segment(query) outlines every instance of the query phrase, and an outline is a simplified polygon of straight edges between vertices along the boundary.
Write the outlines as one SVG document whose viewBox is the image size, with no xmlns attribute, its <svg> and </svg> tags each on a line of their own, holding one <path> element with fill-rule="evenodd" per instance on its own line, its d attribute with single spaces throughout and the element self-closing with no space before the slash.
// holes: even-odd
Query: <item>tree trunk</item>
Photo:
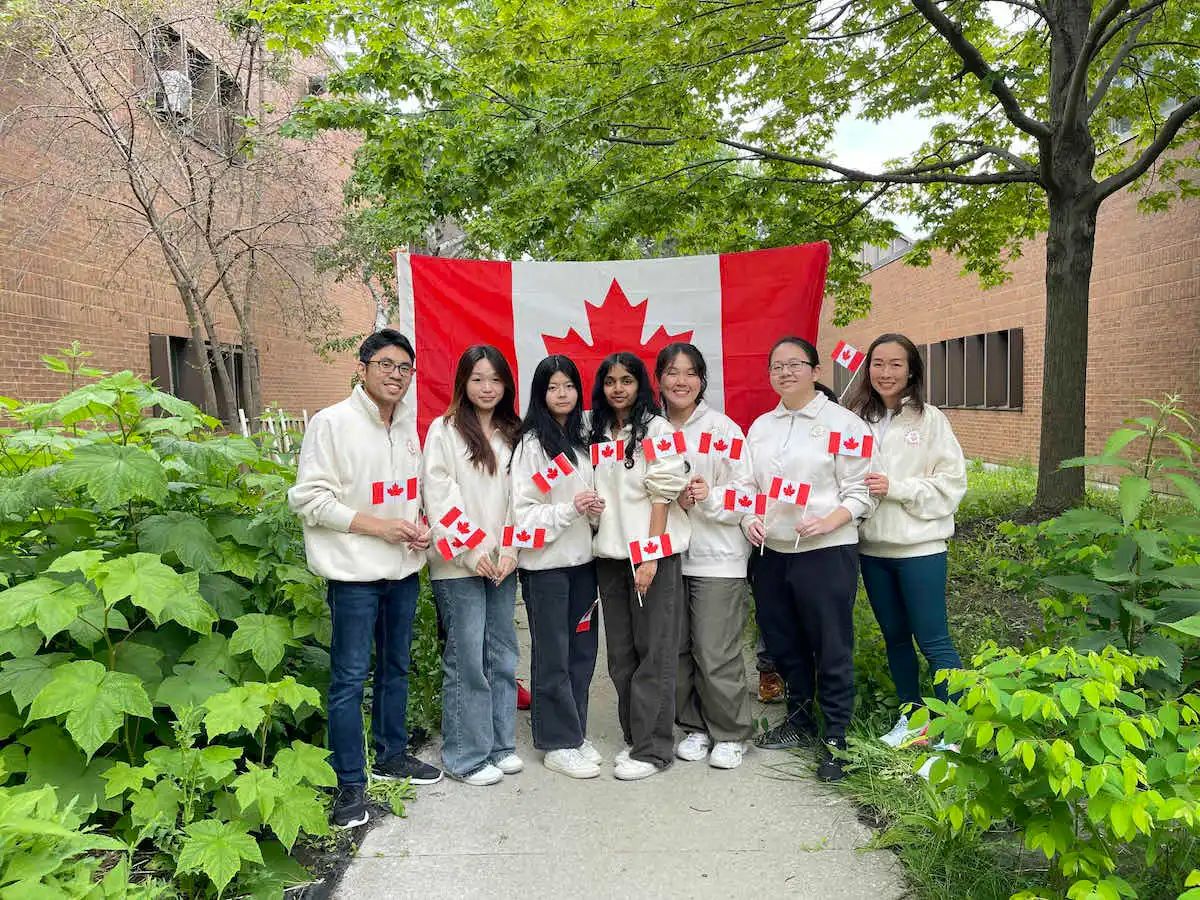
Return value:
<svg viewBox="0 0 1200 900">
<path fill-rule="evenodd" d="M 1040 449 L 1035 507 L 1042 512 L 1056 514 L 1083 500 L 1085 471 L 1081 468 L 1060 469 L 1061 461 L 1085 454 L 1086 394 L 1089 294 L 1094 250 L 1097 206 L 1092 199 L 1061 198 L 1051 191 L 1046 249 L 1046 314 L 1044 346 Z"/>
<path fill-rule="evenodd" d="M 233 382 L 233 375 L 230 358 L 220 340 L 215 323 L 205 301 L 200 301 L 198 297 L 197 307 L 211 346 L 210 369 L 214 369 L 216 374 L 216 383 L 220 390 L 220 403 L 215 414 L 221 418 L 227 428 L 232 428 L 236 421 L 236 411 L 238 407 Z"/>
<path fill-rule="evenodd" d="M 187 288 L 181 284 L 177 284 L 185 309 L 192 341 L 198 366 L 204 398 L 205 412 L 214 415 L 218 414 L 217 400 L 211 367 L 207 363 L 207 355 L 204 350 L 206 344 L 203 330 L 196 314 L 194 299 Z"/>
</svg>

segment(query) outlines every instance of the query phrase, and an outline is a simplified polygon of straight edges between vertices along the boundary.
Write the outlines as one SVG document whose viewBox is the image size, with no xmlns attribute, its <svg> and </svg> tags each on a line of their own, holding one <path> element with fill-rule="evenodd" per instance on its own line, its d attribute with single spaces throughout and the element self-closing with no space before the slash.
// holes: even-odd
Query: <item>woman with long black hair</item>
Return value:
<svg viewBox="0 0 1200 900">
<path fill-rule="evenodd" d="M 516 666 L 519 652 L 513 618 L 516 588 L 516 550 L 499 546 L 510 506 L 510 482 L 506 466 L 521 424 L 515 408 L 516 391 L 510 366 L 498 349 L 489 345 L 473 345 L 462 354 L 455 373 L 451 405 L 445 415 L 434 420 L 427 433 L 424 454 L 424 501 L 437 550 L 430 553 L 430 579 L 447 635 L 443 657 L 443 760 L 447 774 L 470 785 L 490 785 L 524 768 L 515 752 Z"/>
<path fill-rule="evenodd" d="M 521 547 L 518 558 L 519 576 L 530 628 L 532 687 L 531 719 L 534 747 L 545 752 L 544 766 L 572 778 L 598 777 L 600 755 L 586 738 L 588 695 L 596 660 L 598 628 L 591 627 L 590 616 L 597 594 L 589 515 L 598 515 L 604 507 L 591 485 L 592 473 L 582 411 L 582 382 L 576 365 L 566 356 L 556 355 L 543 359 L 535 369 L 529 391 L 529 402 L 511 462 L 513 542 Z"/>
<path fill-rule="evenodd" d="M 604 504 L 593 543 L 601 601 L 603 605 L 609 670 L 618 696 L 618 715 L 627 749 L 618 754 L 613 775 L 624 781 L 649 777 L 671 765 L 674 755 L 675 686 L 681 604 L 685 603 L 680 554 L 687 550 L 690 533 L 688 518 L 676 501 L 687 485 L 686 464 L 671 425 L 660 415 L 646 367 L 635 354 L 620 351 L 605 358 L 599 367 L 592 396 L 590 440 L 598 449 L 594 485 Z"/>
</svg>

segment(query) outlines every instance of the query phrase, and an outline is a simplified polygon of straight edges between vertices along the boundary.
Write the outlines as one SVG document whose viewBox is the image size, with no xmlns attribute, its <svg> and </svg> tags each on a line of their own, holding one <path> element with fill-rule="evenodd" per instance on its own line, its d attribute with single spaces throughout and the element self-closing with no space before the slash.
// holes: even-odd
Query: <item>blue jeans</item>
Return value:
<svg viewBox="0 0 1200 900">
<path fill-rule="evenodd" d="M 327 596 L 332 618 L 331 675 L 328 697 L 328 738 L 333 766 L 340 785 L 366 784 L 366 761 L 363 734 L 362 705 L 365 682 L 370 670 L 373 643 L 376 657 L 372 705 L 372 743 L 378 763 L 406 753 L 409 741 L 406 725 L 411 640 L 419 583 L 417 574 L 404 579 L 363 582 L 329 581 Z"/>
<path fill-rule="evenodd" d="M 962 667 L 962 661 L 953 644 L 948 631 L 945 589 L 947 573 L 947 553 L 943 552 L 926 556 L 903 558 L 887 558 L 862 555 L 860 559 L 862 576 L 869 600 L 884 637 L 890 670 L 901 704 L 921 704 L 919 665 L 913 643 L 915 639 L 932 672 Z M 944 701 L 949 696 L 946 684 L 934 684 L 935 696 Z"/>
<path fill-rule="evenodd" d="M 515 745 L 517 638 L 513 619 L 517 578 L 514 573 L 499 585 L 477 576 L 432 581 L 434 594 L 446 628 L 446 640 L 443 656 L 443 763 L 449 773 L 461 777 L 514 751 Z"/>
</svg>

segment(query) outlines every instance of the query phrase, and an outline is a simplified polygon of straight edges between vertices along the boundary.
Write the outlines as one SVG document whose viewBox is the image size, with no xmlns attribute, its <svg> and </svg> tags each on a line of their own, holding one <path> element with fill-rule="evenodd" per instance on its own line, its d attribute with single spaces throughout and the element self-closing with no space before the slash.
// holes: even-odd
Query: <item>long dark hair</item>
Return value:
<svg viewBox="0 0 1200 900">
<path fill-rule="evenodd" d="M 901 394 L 901 402 L 907 400 L 915 412 L 922 413 L 924 405 L 923 388 L 925 376 L 923 362 L 917 348 L 909 338 L 900 333 L 886 333 L 879 336 L 871 343 L 863 363 L 864 376 L 852 393 L 847 407 L 867 422 L 878 422 L 885 416 L 887 408 L 882 398 L 871 383 L 870 370 L 876 348 L 885 343 L 897 343 L 904 349 L 908 364 L 908 381 Z"/>
<path fill-rule="evenodd" d="M 609 429 L 615 424 L 616 416 L 608 401 L 604 391 L 604 381 L 614 365 L 621 365 L 637 380 L 637 391 L 630 415 L 631 436 L 625 447 L 625 468 L 632 468 L 634 464 L 634 450 L 646 436 L 650 420 L 661 412 L 651 387 L 649 374 L 643 362 L 634 354 L 622 351 L 607 356 L 599 365 L 593 387 L 591 409 L 591 443 L 609 440 Z"/>
<path fill-rule="evenodd" d="M 582 450 L 588 443 L 584 433 L 582 407 L 583 393 L 581 376 L 575 363 L 567 356 L 553 355 L 542 360 L 535 369 L 532 377 L 527 411 L 520 425 L 518 441 L 527 434 L 534 433 L 546 456 L 553 458 L 560 453 L 565 453 L 573 463 L 577 461 L 576 450 Z M 577 390 L 577 401 L 575 407 L 568 413 L 565 423 L 560 424 L 548 407 L 546 397 L 552 376 L 559 373 L 565 374 Z"/>
<path fill-rule="evenodd" d="M 768 367 L 770 364 L 770 360 L 776 350 L 783 345 L 789 344 L 799 347 L 804 353 L 810 363 L 814 368 L 820 364 L 819 354 L 815 346 L 806 339 L 796 336 L 786 336 L 777 340 L 772 346 L 768 354 Z M 832 389 L 820 382 L 814 382 L 814 389 L 819 393 L 823 394 L 834 403 L 838 403 L 838 396 Z"/>
<path fill-rule="evenodd" d="M 515 407 L 516 389 L 510 366 L 500 351 L 495 346 L 479 344 L 469 347 L 460 357 L 455 374 L 451 404 L 444 417 L 445 421 L 452 423 L 467 444 L 470 459 L 475 466 L 484 469 L 490 474 L 496 474 L 498 462 L 489 442 L 486 438 L 474 407 L 467 396 L 466 389 L 474 367 L 480 360 L 487 360 L 495 370 L 505 390 L 492 415 L 492 422 L 510 448 L 514 445 L 521 423 Z"/>
<path fill-rule="evenodd" d="M 678 355 L 682 354 L 688 358 L 700 380 L 700 388 L 696 400 L 697 405 L 702 401 L 708 386 L 706 362 L 700 350 L 693 344 L 685 342 L 674 342 L 661 349 L 657 356 L 655 367 L 655 379 L 659 387 L 659 399 L 664 410 L 669 407 L 661 390 L 661 382 L 664 373 Z"/>
</svg>

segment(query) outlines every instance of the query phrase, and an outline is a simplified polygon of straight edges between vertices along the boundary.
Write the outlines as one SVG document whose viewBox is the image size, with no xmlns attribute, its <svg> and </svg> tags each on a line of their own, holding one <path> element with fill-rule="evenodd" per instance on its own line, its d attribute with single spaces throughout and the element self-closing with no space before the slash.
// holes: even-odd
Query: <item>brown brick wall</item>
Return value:
<svg viewBox="0 0 1200 900">
<path fill-rule="evenodd" d="M 114 223 L 114 208 L 106 203 L 44 192 L 34 196 L 22 192 L 17 200 L 3 192 L 31 182 L 42 169 L 70 170 L 75 163 L 69 143 L 45 146 L 30 129 L 0 127 L 0 394 L 36 401 L 51 398 L 66 388 L 66 376 L 47 371 L 38 358 L 76 340 L 94 353 L 93 364 L 111 371 L 129 369 L 142 376 L 150 376 L 149 335 L 153 333 L 190 337 L 184 309 L 159 249 L 138 226 Z M 306 409 L 310 413 L 347 395 L 353 354 L 325 361 L 312 349 L 311 335 L 296 318 L 266 304 L 258 314 L 263 402 L 296 411 Z M 324 294 L 333 309 L 328 337 L 363 333 L 371 329 L 375 311 L 369 293 L 361 287 L 324 280 Z M 355 144 L 347 136 L 333 136 L 312 170 L 312 178 L 326 181 L 336 202 Z M 0 123 L 20 104 L 50 97 L 35 86 L 7 77 L 0 81 Z M 319 62 L 304 61 L 274 101 L 288 104 L 304 94 L 307 73 L 319 70 Z M 239 342 L 232 313 L 217 313 L 222 341 Z M 0 72 L 12 72 L 11 60 L 0 59 Z M 271 190 L 287 191 L 283 183 Z"/>
<path fill-rule="evenodd" d="M 1127 191 L 1111 197 L 1101 209 L 1098 224 L 1089 321 L 1087 417 L 1088 452 L 1098 452 L 1109 432 L 1127 417 L 1144 414 L 1138 397 L 1160 398 L 1164 392 L 1179 392 L 1193 411 L 1200 410 L 1200 201 L 1178 202 L 1165 212 L 1145 216 L 1136 209 L 1137 194 Z M 952 410 L 946 411 L 967 454 L 995 462 L 1038 460 L 1044 329 L 1044 241 L 1027 243 L 1024 254 L 1012 267 L 1012 280 L 992 290 L 982 290 L 973 275 L 961 275 L 961 263 L 941 253 L 927 269 L 915 268 L 898 259 L 869 274 L 873 303 L 871 315 L 840 330 L 831 324 L 832 302 L 828 302 L 818 347 L 826 361 L 841 338 L 864 351 L 879 333 L 899 330 L 919 344 L 1010 328 L 1024 328 L 1024 403 L 1022 411 Z"/>
</svg>

